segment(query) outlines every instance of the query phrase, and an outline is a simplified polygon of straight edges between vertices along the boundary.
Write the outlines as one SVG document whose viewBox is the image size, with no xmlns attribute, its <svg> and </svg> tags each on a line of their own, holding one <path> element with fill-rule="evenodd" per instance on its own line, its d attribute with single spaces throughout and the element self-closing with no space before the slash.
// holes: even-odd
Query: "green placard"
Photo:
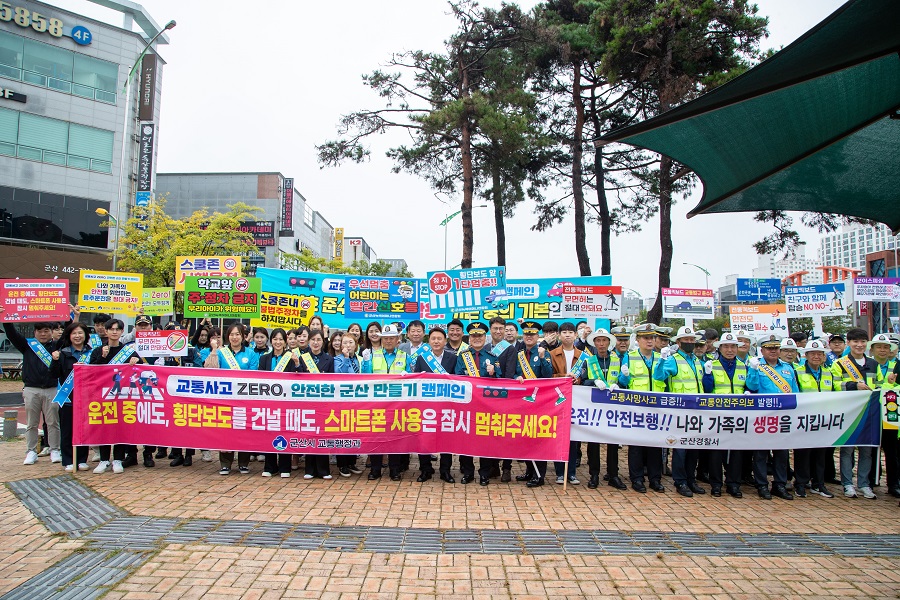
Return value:
<svg viewBox="0 0 900 600">
<path fill-rule="evenodd" d="M 160 316 L 173 314 L 173 304 L 175 292 L 174 288 L 143 288 L 142 293 L 142 300 L 143 314 L 151 316 Z"/>
<path fill-rule="evenodd" d="M 186 317 L 203 317 L 244 319 L 249 318 L 260 318 L 261 278 L 234 277 L 187 276 L 185 280 L 184 305 L 184 313 Z"/>
</svg>

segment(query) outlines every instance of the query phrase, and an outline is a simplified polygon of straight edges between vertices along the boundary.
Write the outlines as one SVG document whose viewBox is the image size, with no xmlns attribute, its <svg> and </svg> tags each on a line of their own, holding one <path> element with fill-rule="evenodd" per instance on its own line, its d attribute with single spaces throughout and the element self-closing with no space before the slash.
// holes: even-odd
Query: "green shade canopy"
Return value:
<svg viewBox="0 0 900 600">
<path fill-rule="evenodd" d="M 694 100 L 647 121 L 615 131 L 597 140 L 597 145 L 622 142 L 665 154 L 695 171 L 705 186 L 702 200 L 689 214 L 775 210 L 794 210 L 844 214 L 883 222 L 895 231 L 900 230 L 900 53 L 900 0 L 851 0 L 814 28 L 774 56 L 730 82 Z"/>
</svg>

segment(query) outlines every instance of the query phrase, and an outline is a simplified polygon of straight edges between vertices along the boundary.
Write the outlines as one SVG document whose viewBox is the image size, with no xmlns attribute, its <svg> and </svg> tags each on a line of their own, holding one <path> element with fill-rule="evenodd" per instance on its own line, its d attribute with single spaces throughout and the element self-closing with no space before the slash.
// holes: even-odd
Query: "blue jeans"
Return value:
<svg viewBox="0 0 900 600">
<path fill-rule="evenodd" d="M 576 465 L 578 452 L 581 442 L 579 441 L 570 441 L 568 463 L 568 476 L 570 477 L 575 476 Z M 554 465 L 557 477 L 561 477 L 565 475 L 565 470 L 566 462 L 560 461 L 555 461 Z"/>
<path fill-rule="evenodd" d="M 852 485 L 852 474 L 854 463 L 854 450 L 858 450 L 857 479 L 857 488 L 871 487 L 871 483 L 869 477 L 872 465 L 874 451 L 874 447 L 840 447 L 840 470 L 841 482 L 843 486 Z"/>
</svg>

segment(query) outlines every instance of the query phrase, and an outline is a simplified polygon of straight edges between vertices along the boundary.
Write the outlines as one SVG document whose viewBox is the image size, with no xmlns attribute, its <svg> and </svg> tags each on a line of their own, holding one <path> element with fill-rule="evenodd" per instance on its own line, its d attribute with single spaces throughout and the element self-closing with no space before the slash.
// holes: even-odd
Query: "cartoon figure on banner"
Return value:
<svg viewBox="0 0 900 600">
<path fill-rule="evenodd" d="M 397 290 L 399 295 L 404 301 L 408 301 L 412 299 L 415 293 L 414 287 L 405 282 L 400 284 Z"/>
<path fill-rule="evenodd" d="M 837 311 L 841 311 L 844 309 L 843 302 L 843 291 L 841 291 L 835 287 L 833 294 L 832 304 L 831 309 Z"/>
<path fill-rule="evenodd" d="M 619 305 L 617 301 L 616 296 L 611 290 L 607 295 L 607 299 L 608 301 L 606 305 L 606 310 L 612 310 L 617 309 Z"/>
<path fill-rule="evenodd" d="M 106 397 L 112 396 L 114 393 L 114 398 L 117 400 L 121 392 L 121 384 L 122 374 L 119 369 L 114 369 L 113 380 L 113 384 L 108 393 Z"/>
<path fill-rule="evenodd" d="M 137 370 L 133 370 L 130 377 L 129 382 L 129 387 L 128 391 L 127 398 L 132 399 L 137 391 L 137 395 L 142 399 L 144 399 L 143 394 L 139 386 L 140 380 L 140 375 Z"/>
<path fill-rule="evenodd" d="M 781 329 L 786 329 L 786 325 L 783 325 L 781 321 L 781 312 L 777 310 L 772 313 L 772 325 L 770 326 L 770 330 Z"/>
<path fill-rule="evenodd" d="M 152 399 L 154 396 L 154 388 L 158 386 L 158 378 L 156 372 L 147 370 L 140 373 L 140 378 L 142 397 L 143 399 L 143 393 L 147 393 Z"/>
</svg>

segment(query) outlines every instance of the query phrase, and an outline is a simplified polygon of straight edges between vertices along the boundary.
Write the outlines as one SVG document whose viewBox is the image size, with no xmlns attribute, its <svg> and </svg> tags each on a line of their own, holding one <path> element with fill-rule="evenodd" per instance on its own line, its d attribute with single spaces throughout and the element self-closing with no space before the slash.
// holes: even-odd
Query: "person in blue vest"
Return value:
<svg viewBox="0 0 900 600">
<path fill-rule="evenodd" d="M 447 374 L 455 372 L 457 356 L 451 352 L 445 350 L 447 338 L 445 331 L 440 327 L 433 327 L 429 333 L 428 340 L 428 349 L 423 349 L 416 357 L 413 367 L 413 372 L 440 373 Z M 417 478 L 416 482 L 424 482 L 433 478 L 434 470 L 431 454 L 419 454 L 420 474 Z M 451 474 L 452 462 L 452 453 L 441 453 L 439 461 L 439 476 L 442 481 L 453 484 L 455 480 Z"/>
<path fill-rule="evenodd" d="M 770 334 L 759 342 L 763 358 L 762 362 L 755 357 L 748 359 L 748 371 L 746 388 L 755 393 L 762 394 L 781 394 L 800 393 L 793 366 L 783 361 L 779 357 L 782 341 L 778 336 Z M 769 452 L 765 450 L 753 452 L 754 477 L 759 496 L 764 499 L 771 499 L 773 495 L 786 500 L 793 500 L 793 496 L 786 488 L 788 473 L 789 450 L 773 450 L 774 470 L 771 492 L 768 487 L 767 464 Z"/>
<path fill-rule="evenodd" d="M 457 354 L 455 370 L 455 375 L 465 375 L 471 377 L 482 377 L 495 378 L 501 376 L 501 371 L 497 357 L 484 349 L 488 329 L 482 322 L 472 322 L 466 327 L 469 338 L 468 347 Z M 474 480 L 475 472 L 473 456 L 461 455 L 459 458 L 462 484 L 467 484 Z M 481 457 L 479 461 L 479 470 L 480 486 L 488 485 L 491 471 L 497 467 L 497 459 Z"/>
<path fill-rule="evenodd" d="M 363 350 L 363 356 L 362 373 L 367 374 L 399 374 L 407 372 L 407 356 L 405 352 L 398 349 L 399 339 L 399 330 L 394 324 L 387 324 L 380 332 L 380 348 Z M 402 477 L 403 456 L 399 454 L 392 454 L 387 456 L 391 480 L 400 481 Z M 382 477 L 383 459 L 383 454 L 369 455 L 371 467 L 368 480 L 377 480 Z"/>
<path fill-rule="evenodd" d="M 685 326 L 680 328 L 673 338 L 679 349 L 672 355 L 661 360 L 654 371 L 653 379 L 667 383 L 668 392 L 675 394 L 697 394 L 702 393 L 703 364 L 694 352 L 698 340 L 705 344 L 692 327 Z M 672 476 L 678 493 L 685 497 L 691 497 L 695 494 L 705 494 L 706 490 L 697 484 L 695 477 L 699 452 L 697 449 L 675 448 L 672 454 Z"/>
<path fill-rule="evenodd" d="M 517 359 L 515 376 L 521 384 L 527 379 L 548 378 L 553 378 L 553 369 L 550 359 L 550 352 L 543 346 L 538 345 L 539 334 L 542 330 L 540 324 L 534 321 L 524 321 L 522 325 L 524 348 L 517 353 Z M 538 487 L 544 485 L 547 466 L 546 461 L 527 461 L 526 475 L 516 477 L 516 481 L 526 480 L 527 487 Z"/>
</svg>

